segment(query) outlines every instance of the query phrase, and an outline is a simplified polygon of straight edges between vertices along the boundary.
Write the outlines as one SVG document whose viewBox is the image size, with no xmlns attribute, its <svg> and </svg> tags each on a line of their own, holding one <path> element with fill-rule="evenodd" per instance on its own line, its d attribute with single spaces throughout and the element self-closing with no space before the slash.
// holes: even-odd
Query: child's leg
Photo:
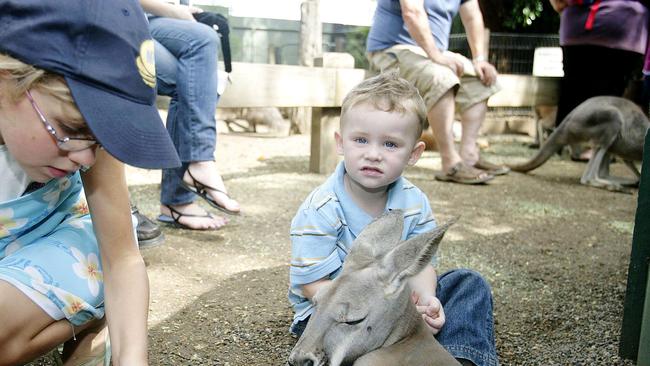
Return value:
<svg viewBox="0 0 650 366">
<path fill-rule="evenodd" d="M 68 339 L 65 343 L 62 357 L 64 362 L 64 366 L 83 365 L 87 364 L 92 360 L 97 360 L 92 364 L 103 364 L 106 350 L 106 344 L 109 340 L 108 328 L 104 319 L 92 321 L 80 327 L 75 327 L 76 336 L 72 339 Z"/>
<path fill-rule="evenodd" d="M 103 275 L 98 248 L 89 215 L 69 218 L 49 231 L 44 231 L 33 240 L 27 234 L 3 249 L 4 258 L 0 258 L 0 339 L 0 364 L 21 364 L 41 355 L 69 339 L 75 337 L 81 345 L 86 336 L 93 338 L 97 332 L 83 332 L 101 321 L 104 315 Z"/>
<path fill-rule="evenodd" d="M 3 324 L 0 328 L 0 364 L 24 364 L 46 353 L 73 336 L 73 325 L 65 319 L 56 321 L 50 316 L 21 291 L 7 282 L 0 280 L 0 324 Z M 84 331 L 101 321 L 92 321 L 74 328 L 77 340 L 81 342 L 84 338 Z M 85 342 L 91 341 L 87 337 Z"/>
<path fill-rule="evenodd" d="M 481 366 L 486 365 L 494 366 L 498 365 L 494 336 L 493 323 L 492 299 L 489 285 L 479 274 L 470 270 L 460 269 L 444 273 L 438 278 L 437 296 L 441 302 L 445 312 L 446 322 L 441 331 L 436 337 L 439 342 L 456 358 L 470 360 L 473 364 Z"/>
</svg>

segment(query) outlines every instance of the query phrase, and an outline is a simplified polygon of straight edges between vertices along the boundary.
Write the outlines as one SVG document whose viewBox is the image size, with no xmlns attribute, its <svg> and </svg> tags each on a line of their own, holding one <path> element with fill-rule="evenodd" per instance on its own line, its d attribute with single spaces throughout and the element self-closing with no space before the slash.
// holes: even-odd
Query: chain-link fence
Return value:
<svg viewBox="0 0 650 366">
<path fill-rule="evenodd" d="M 534 50 L 538 47 L 559 47 L 559 36 L 556 34 L 527 34 L 505 33 L 491 33 L 489 41 L 489 61 L 496 67 L 498 72 L 504 74 L 517 74 L 528 75 L 532 74 Z M 471 55 L 465 34 L 451 34 L 449 49 L 471 58 Z"/>
</svg>

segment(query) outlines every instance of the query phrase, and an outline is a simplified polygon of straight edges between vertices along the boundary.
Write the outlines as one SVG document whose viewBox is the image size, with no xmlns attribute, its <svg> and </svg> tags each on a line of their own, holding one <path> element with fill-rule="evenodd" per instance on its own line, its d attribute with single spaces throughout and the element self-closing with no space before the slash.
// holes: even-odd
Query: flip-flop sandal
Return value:
<svg viewBox="0 0 650 366">
<path fill-rule="evenodd" d="M 495 176 L 508 174 L 510 172 L 510 168 L 506 166 L 502 165 L 498 165 L 479 158 L 479 159 L 474 165 L 475 168 L 487 171 L 487 173 Z"/>
<path fill-rule="evenodd" d="M 104 348 L 103 352 L 96 356 L 95 356 L 88 360 L 83 361 L 78 365 L 83 366 L 96 366 L 100 365 L 105 366 L 111 366 L 111 360 L 112 352 L 109 333 L 106 332 L 104 343 Z M 59 366 L 63 366 L 63 361 L 59 352 L 58 349 L 54 349 L 50 354 L 51 360 L 55 365 Z"/>
<path fill-rule="evenodd" d="M 157 221 L 167 224 L 172 225 L 179 228 L 191 230 L 209 230 L 207 229 L 196 229 L 184 224 L 179 221 L 183 217 L 211 218 L 214 217 L 209 213 L 204 214 L 206 215 L 201 215 L 182 213 L 168 205 L 163 205 L 170 210 L 171 216 L 163 214 L 161 214 L 157 217 Z"/>
<path fill-rule="evenodd" d="M 486 171 L 467 166 L 461 162 L 459 162 L 450 169 L 449 173 L 445 173 L 441 171 L 434 172 L 434 176 L 436 180 L 447 182 L 452 182 L 464 184 L 482 184 L 494 179 L 494 175 L 487 173 Z"/>
<path fill-rule="evenodd" d="M 233 200 L 227 193 L 222 190 L 212 187 L 201 182 L 195 179 L 188 167 L 187 171 L 192 181 L 191 185 L 185 182 L 181 178 L 181 185 L 186 189 L 198 195 L 213 207 L 227 214 L 234 215 L 239 215 L 241 211 L 233 211 L 228 209 L 222 205 L 217 202 L 208 195 L 208 190 L 215 191 L 224 195 L 230 200 Z"/>
</svg>

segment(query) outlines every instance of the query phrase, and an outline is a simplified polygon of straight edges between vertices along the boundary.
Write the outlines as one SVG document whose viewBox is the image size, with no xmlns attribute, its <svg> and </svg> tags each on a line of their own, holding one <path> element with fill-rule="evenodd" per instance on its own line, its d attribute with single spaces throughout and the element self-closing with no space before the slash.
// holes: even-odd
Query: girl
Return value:
<svg viewBox="0 0 650 366">
<path fill-rule="evenodd" d="M 111 344 L 114 365 L 146 365 L 148 282 L 145 267 L 135 242 L 122 161 L 139 167 L 158 168 L 179 166 L 179 160 L 155 108 L 153 50 L 144 15 L 136 0 L 92 0 L 57 1 L 52 0 L 0 0 L 0 109 L 0 322 L 0 365 L 24 364 L 64 343 L 63 361 L 65 365 L 99 364 L 109 362 Z"/>
</svg>

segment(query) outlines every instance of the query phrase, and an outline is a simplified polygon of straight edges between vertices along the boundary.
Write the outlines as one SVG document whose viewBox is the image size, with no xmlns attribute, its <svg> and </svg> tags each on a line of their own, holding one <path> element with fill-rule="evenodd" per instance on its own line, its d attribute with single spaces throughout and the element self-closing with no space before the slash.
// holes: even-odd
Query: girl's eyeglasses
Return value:
<svg viewBox="0 0 650 366">
<path fill-rule="evenodd" d="M 27 90 L 26 95 L 32 106 L 38 115 L 41 121 L 44 125 L 46 129 L 55 140 L 59 149 L 71 152 L 79 151 L 87 149 L 99 144 L 95 139 L 86 137 L 67 137 L 69 136 L 60 137 L 57 134 L 55 129 L 48 121 L 34 100 L 29 90 Z"/>
</svg>

